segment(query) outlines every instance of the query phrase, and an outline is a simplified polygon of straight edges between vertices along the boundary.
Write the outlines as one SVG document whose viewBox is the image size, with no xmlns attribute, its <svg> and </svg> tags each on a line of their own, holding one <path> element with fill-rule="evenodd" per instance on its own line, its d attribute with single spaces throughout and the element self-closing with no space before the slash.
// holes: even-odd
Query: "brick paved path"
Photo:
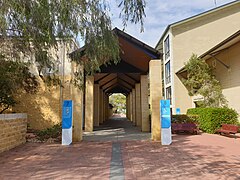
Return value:
<svg viewBox="0 0 240 180">
<path fill-rule="evenodd" d="M 138 128 L 134 127 L 123 119 L 118 119 L 118 123 L 112 123 L 115 121 L 109 121 L 107 125 L 102 126 L 103 130 L 98 129 L 93 133 L 85 133 L 84 141 L 65 148 L 59 144 L 28 143 L 11 151 L 0 154 L 0 180 L 23 179 L 93 179 L 100 180 L 115 179 L 119 180 L 125 178 L 126 180 L 135 179 L 142 179 L 146 180 L 150 179 L 178 179 L 182 180 L 195 179 L 231 179 L 235 180 L 240 179 L 240 138 L 236 139 L 217 135 L 201 134 L 203 135 L 179 135 L 173 137 L 174 143 L 170 146 L 162 146 L 156 142 L 150 142 L 148 133 L 139 133 Z M 115 172 L 120 174 L 114 178 Z"/>
<path fill-rule="evenodd" d="M 32 179 L 99 179 L 109 179 L 109 173 L 111 157 L 109 154 L 111 154 L 111 143 L 96 143 L 81 142 L 83 143 L 75 144 L 69 147 L 63 147 L 58 144 L 48 144 L 28 143 L 21 147 L 16 148 L 13 150 L 4 153 L 0 155 L 0 179 L 2 180 L 21 179 L 19 180 Z"/>
<path fill-rule="evenodd" d="M 158 143 L 148 142 L 123 142 L 122 145 L 124 167 L 126 180 L 135 179 L 174 179 L 185 180 L 191 179 L 216 180 L 220 179 L 224 180 L 229 179 L 240 180 L 240 139 L 234 139 L 217 135 L 201 134 L 203 135 L 187 136 L 183 135 L 174 137 L 174 143 L 170 146 L 162 146 Z"/>
</svg>

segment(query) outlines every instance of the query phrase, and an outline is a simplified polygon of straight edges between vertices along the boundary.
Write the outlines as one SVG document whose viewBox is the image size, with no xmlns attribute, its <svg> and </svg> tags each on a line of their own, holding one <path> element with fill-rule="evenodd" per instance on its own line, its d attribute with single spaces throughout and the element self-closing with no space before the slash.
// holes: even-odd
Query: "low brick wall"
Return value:
<svg viewBox="0 0 240 180">
<path fill-rule="evenodd" d="M 0 153 L 11 149 L 15 147 L 25 143 L 26 142 L 27 122 L 27 114 L 20 114 L 16 113 L 18 114 L 0 114 Z"/>
</svg>

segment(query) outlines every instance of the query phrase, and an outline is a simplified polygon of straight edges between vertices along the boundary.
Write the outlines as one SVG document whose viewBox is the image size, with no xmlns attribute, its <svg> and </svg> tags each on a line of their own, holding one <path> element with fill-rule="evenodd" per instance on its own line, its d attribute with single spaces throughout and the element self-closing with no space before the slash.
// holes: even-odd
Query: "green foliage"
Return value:
<svg viewBox="0 0 240 180">
<path fill-rule="evenodd" d="M 171 119 L 172 123 L 196 123 L 197 121 L 197 116 L 195 115 L 187 115 L 183 114 L 181 115 L 172 115 Z"/>
<path fill-rule="evenodd" d="M 24 90 L 25 91 L 29 93 L 33 93 L 37 91 L 36 90 L 38 83 L 34 75 L 32 75 L 29 71 L 29 64 L 27 63 L 16 61 L 7 61 L 3 59 L 0 58 L 0 110 L 1 108 L 0 114 L 4 112 L 6 110 L 11 106 L 13 106 L 17 103 L 14 97 L 18 91 Z"/>
<path fill-rule="evenodd" d="M 54 66 L 54 62 L 51 61 L 51 57 L 48 53 L 47 51 L 42 51 L 41 49 L 35 52 L 35 60 L 38 64 L 38 69 L 39 75 L 41 78 L 41 73 L 42 75 L 44 69 L 47 68 L 53 68 Z"/>
<path fill-rule="evenodd" d="M 87 58 L 89 59 L 83 62 L 86 67 L 87 74 L 91 74 L 99 69 L 99 65 L 107 63 L 107 61 L 111 60 L 115 63 L 119 61 L 119 47 L 117 39 L 112 30 L 112 24 L 110 18 L 111 10 L 108 1 L 104 0 L 33 0 L 2 0 L 0 3 L 0 34 L 2 39 L 6 39 L 11 36 L 15 52 L 23 52 L 24 55 L 29 52 L 34 53 L 45 51 L 51 47 L 57 48 L 57 39 L 66 40 L 70 38 L 81 38 L 85 43 L 85 52 Z M 124 26 L 127 26 L 127 21 L 134 23 L 140 22 L 143 26 L 143 19 L 145 16 L 145 0 L 116 0 L 119 4 L 119 8 L 122 9 L 120 18 L 122 18 Z M 47 62 L 40 62 L 43 64 L 49 64 L 48 59 L 43 59 Z M 73 59 L 80 64 L 78 56 Z"/>
<path fill-rule="evenodd" d="M 38 131 L 36 134 L 38 139 L 41 141 L 44 141 L 50 138 L 57 138 L 62 135 L 61 134 L 62 129 L 61 124 L 57 124 L 53 126 L 53 127 L 45 129 L 45 130 Z"/>
<path fill-rule="evenodd" d="M 44 81 L 45 83 L 48 87 L 57 86 L 61 84 L 61 80 L 60 80 L 59 76 L 58 76 L 54 74 L 52 76 L 48 76 L 44 78 Z"/>
<path fill-rule="evenodd" d="M 111 95 L 109 99 L 109 103 L 113 105 L 113 112 L 117 111 L 118 112 L 122 113 L 126 113 L 126 96 L 125 96 L 122 94 L 119 93 Z"/>
<path fill-rule="evenodd" d="M 84 61 L 77 55 L 72 59 L 79 64 L 83 64 L 87 74 L 92 74 L 98 70 L 100 65 L 105 64 L 110 60 L 116 63 L 119 61 L 119 50 L 118 39 L 112 31 L 112 24 L 110 18 L 111 13 L 108 1 L 102 0 L 11 0 L 2 0 L 0 3 L 0 43 L 1 47 L 0 52 L 1 61 L 0 68 L 0 105 L 4 110 L 17 103 L 14 99 L 14 94 L 19 88 L 23 88 L 27 91 L 35 87 L 36 82 L 29 71 L 27 64 L 18 62 L 20 56 L 29 57 L 35 54 L 35 60 L 38 64 L 40 78 L 43 68 L 53 68 L 54 63 L 50 53 L 46 52 L 51 48 L 57 49 L 59 40 L 66 42 L 73 38 L 80 38 L 85 42 Z M 140 22 L 142 26 L 145 15 L 144 9 L 145 7 L 145 0 L 119 0 L 119 6 L 122 10 L 121 17 L 125 27 L 128 21 L 135 23 Z M 83 70 L 79 69 L 75 74 L 76 78 L 73 83 L 81 87 Z M 44 81 L 50 85 L 55 84 L 59 84 L 59 80 L 51 76 Z M 34 58 L 29 58 L 32 62 Z"/>
<path fill-rule="evenodd" d="M 236 111 L 232 109 L 226 108 L 191 108 L 193 109 L 188 109 L 187 114 L 188 115 L 196 115 L 198 116 L 197 120 L 200 127 L 204 132 L 211 133 L 215 133 L 216 130 L 220 128 L 222 124 L 237 124 L 238 122 L 238 115 Z"/>
<path fill-rule="evenodd" d="M 220 83 L 215 77 L 212 72 L 212 70 L 205 61 L 204 61 L 197 57 L 197 55 L 193 54 L 191 58 L 189 60 L 185 65 L 185 67 L 187 71 L 187 79 L 183 81 L 184 85 L 188 88 L 190 97 L 191 96 L 195 95 L 199 95 L 198 94 L 203 96 L 203 100 L 201 103 L 201 107 L 220 107 L 227 106 L 227 101 L 222 93 L 222 89 Z"/>
<path fill-rule="evenodd" d="M 145 17 L 145 13 L 144 10 L 146 6 L 146 2 L 145 1 L 137 0 L 125 0 L 120 2 L 119 7 L 122 7 L 122 14 L 121 12 L 120 17 L 122 17 L 124 27 L 125 26 L 127 26 L 127 23 L 130 19 L 130 22 L 135 23 L 135 24 L 139 22 L 141 23 L 141 31 L 143 31 L 143 18 Z"/>
</svg>

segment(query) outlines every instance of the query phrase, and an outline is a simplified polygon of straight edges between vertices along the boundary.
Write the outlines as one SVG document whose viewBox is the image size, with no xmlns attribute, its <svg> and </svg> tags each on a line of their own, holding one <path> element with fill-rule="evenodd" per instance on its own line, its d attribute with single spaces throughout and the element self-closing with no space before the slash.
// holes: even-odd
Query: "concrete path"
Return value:
<svg viewBox="0 0 240 180">
<path fill-rule="evenodd" d="M 122 117 L 115 116 L 115 117 L 106 122 L 102 125 L 99 126 L 101 127 L 96 127 L 93 132 L 84 132 L 84 133 L 83 137 L 84 141 L 91 141 L 104 142 L 109 141 L 113 142 L 118 141 L 123 141 L 130 140 L 132 141 L 137 140 L 135 141 L 144 140 L 150 140 L 151 134 L 149 133 L 145 133 L 141 132 L 140 128 L 135 126 L 129 121 L 126 118 Z"/>
<path fill-rule="evenodd" d="M 26 143 L 27 144 L 4 153 L 0 154 L 0 180 L 23 179 L 71 179 L 122 180 L 139 180 L 180 179 L 208 179 L 212 180 L 223 179 L 236 180 L 240 179 L 240 138 L 235 139 L 218 135 L 211 135 L 207 134 L 197 135 L 181 135 L 173 136 L 173 144 L 170 146 L 162 146 L 157 142 L 151 142 L 149 139 L 149 134 L 141 134 L 138 129 L 123 119 L 119 119 L 110 121 L 99 129 L 95 132 L 91 134 L 87 133 L 84 136 L 84 141 L 80 143 L 74 144 L 68 147 L 64 147 L 59 144 Z"/>
</svg>

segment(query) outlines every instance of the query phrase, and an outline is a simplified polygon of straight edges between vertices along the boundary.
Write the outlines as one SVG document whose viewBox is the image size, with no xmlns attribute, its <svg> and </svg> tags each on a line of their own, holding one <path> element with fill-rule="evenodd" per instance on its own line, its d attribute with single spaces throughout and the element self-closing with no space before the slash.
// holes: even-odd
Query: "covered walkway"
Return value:
<svg viewBox="0 0 240 180">
<path fill-rule="evenodd" d="M 112 116 L 109 113 L 109 96 L 115 93 L 122 93 L 126 98 L 126 118 L 130 120 L 129 126 L 136 126 L 143 132 L 151 132 L 151 139 L 155 141 L 161 141 L 161 135 L 159 103 L 162 98 L 162 73 L 161 69 L 162 67 L 161 60 L 162 54 L 153 48 L 126 33 L 116 28 L 113 31 L 118 38 L 120 49 L 120 63 L 108 65 L 103 64 L 99 66 L 100 71 L 92 75 L 85 75 L 85 88 L 83 96 L 83 106 L 79 103 L 77 103 L 78 106 L 75 112 L 80 109 L 83 109 L 83 116 L 79 115 L 79 113 L 73 113 L 73 141 L 82 141 L 81 135 L 82 131 L 81 124 L 78 119 L 83 117 L 82 121 L 83 123 L 84 129 L 88 138 L 101 137 L 100 132 L 96 133 L 92 133 L 95 127 L 101 126 Z M 81 48 L 72 53 L 73 57 L 75 53 L 84 54 L 84 48 Z M 151 125 L 149 120 L 150 110 L 151 112 Z M 116 123 L 120 123 L 123 121 L 110 121 Z M 84 58 L 79 57 L 80 61 L 84 61 Z M 77 95 L 75 99 L 79 99 Z"/>
<path fill-rule="evenodd" d="M 83 136 L 83 140 L 86 141 L 93 141 L 98 142 L 96 141 L 105 142 L 109 141 L 113 142 L 124 141 L 150 140 L 151 136 L 152 135 L 148 132 L 141 132 L 140 128 L 133 125 L 127 118 L 114 116 L 113 117 L 106 121 L 101 125 L 98 127 L 94 128 L 94 132 L 85 132 Z"/>
</svg>

